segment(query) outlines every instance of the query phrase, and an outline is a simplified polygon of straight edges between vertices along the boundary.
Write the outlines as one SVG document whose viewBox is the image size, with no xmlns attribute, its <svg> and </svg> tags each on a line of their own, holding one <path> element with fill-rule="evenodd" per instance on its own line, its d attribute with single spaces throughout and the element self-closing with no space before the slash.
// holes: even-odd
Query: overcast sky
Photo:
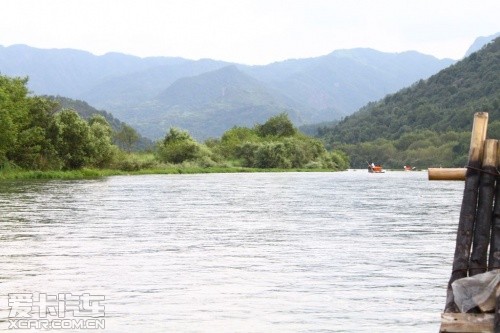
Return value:
<svg viewBox="0 0 500 333">
<path fill-rule="evenodd" d="M 476 37 L 491 35 L 500 31 L 500 0 L 494 0 L 0 0 L 0 45 L 24 44 L 42 48 L 70 48 L 86 50 L 98 55 L 114 51 L 143 57 L 150 56 L 178 56 L 190 59 L 209 58 L 247 64 L 265 64 L 286 59 L 313 57 L 327 54 L 337 49 L 368 47 L 382 51 L 395 52 L 414 50 L 441 58 L 460 59 Z"/>
</svg>

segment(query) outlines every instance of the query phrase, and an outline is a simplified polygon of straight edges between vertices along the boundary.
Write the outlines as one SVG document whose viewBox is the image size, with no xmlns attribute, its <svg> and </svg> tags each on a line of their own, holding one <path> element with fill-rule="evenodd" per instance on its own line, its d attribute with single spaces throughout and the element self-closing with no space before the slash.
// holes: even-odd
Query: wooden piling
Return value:
<svg viewBox="0 0 500 333">
<path fill-rule="evenodd" d="M 429 168 L 428 171 L 428 179 L 431 180 L 451 180 L 464 181 L 467 169 L 465 168 Z"/>
<path fill-rule="evenodd" d="M 489 270 L 500 269 L 500 181 L 498 181 L 496 185 L 495 194 L 495 201 L 493 209 L 491 230 L 490 249 L 488 265 Z M 497 166 L 500 166 L 500 142 L 497 146 Z"/>
<path fill-rule="evenodd" d="M 469 265 L 469 260 L 475 220 L 479 180 L 480 173 L 478 170 L 481 166 L 483 151 L 483 147 L 486 136 L 488 117 L 488 113 L 479 112 L 474 115 L 474 119 L 472 131 L 467 170 L 466 175 L 464 192 L 459 220 L 454 258 L 452 268 L 452 273 L 448 285 L 445 312 L 459 312 L 455 303 L 451 285 L 456 280 L 467 276 Z"/>
<path fill-rule="evenodd" d="M 483 170 L 480 176 L 479 190 L 476 216 L 474 230 L 472 250 L 470 259 L 469 276 L 476 275 L 487 271 L 488 249 L 490 241 L 491 221 L 495 188 L 498 140 L 489 139 L 485 141 L 484 148 L 483 160 L 481 169 Z"/>
</svg>

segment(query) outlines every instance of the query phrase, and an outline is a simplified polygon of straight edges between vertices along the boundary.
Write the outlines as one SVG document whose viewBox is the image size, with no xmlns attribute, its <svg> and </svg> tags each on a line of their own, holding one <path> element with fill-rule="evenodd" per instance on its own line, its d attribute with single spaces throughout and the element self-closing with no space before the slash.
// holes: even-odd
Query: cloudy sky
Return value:
<svg viewBox="0 0 500 333">
<path fill-rule="evenodd" d="M 368 47 L 382 51 L 395 52 L 414 50 L 441 58 L 460 59 L 476 37 L 491 35 L 500 31 L 500 1 L 496 0 L 241 0 L 0 0 L 0 45 L 24 44 L 42 48 L 70 48 L 86 50 L 98 55 L 114 51 L 140 56 L 179 56 L 191 59 L 209 58 L 247 64 L 265 64 L 286 59 L 312 57 L 327 54 L 337 49 Z"/>
</svg>

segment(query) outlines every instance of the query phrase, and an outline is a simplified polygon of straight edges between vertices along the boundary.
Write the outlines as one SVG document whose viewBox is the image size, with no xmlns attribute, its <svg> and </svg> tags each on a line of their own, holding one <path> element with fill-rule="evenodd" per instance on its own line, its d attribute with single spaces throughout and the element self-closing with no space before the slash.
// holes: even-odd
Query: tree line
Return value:
<svg viewBox="0 0 500 333">
<path fill-rule="evenodd" d="M 197 161 L 205 165 L 216 165 L 220 163 L 228 163 L 238 166 L 254 168 L 278 168 L 285 169 L 298 168 L 343 170 L 348 168 L 349 160 L 346 154 L 340 151 L 334 151 L 328 152 L 320 140 L 305 135 L 299 132 L 284 112 L 272 117 L 263 124 L 257 124 L 252 128 L 236 126 L 224 133 L 220 139 L 209 139 L 203 144 L 199 144 L 186 132 L 172 127 L 158 147 L 158 155 L 160 160 L 167 163 L 182 163 L 188 161 Z"/>
<path fill-rule="evenodd" d="M 346 155 L 339 151 L 328 152 L 320 140 L 301 134 L 293 125 L 286 114 L 281 114 L 271 118 L 265 123 L 256 125 L 252 128 L 235 127 L 225 132 L 221 139 L 211 139 L 203 143 L 196 142 L 187 132 L 177 128 L 169 128 L 163 140 L 157 142 L 151 154 L 153 158 L 144 162 L 130 151 L 140 137 L 133 128 L 123 123 L 119 129 L 113 129 L 103 115 L 95 114 L 87 119 L 82 118 L 75 110 L 61 108 L 57 100 L 38 96 L 32 96 L 29 92 L 27 86 L 28 79 L 0 75 L 0 170 L 9 167 L 20 168 L 24 170 L 71 170 L 83 168 L 113 168 L 131 170 L 169 165 L 195 165 L 204 167 L 221 166 L 233 166 L 255 168 L 305 168 L 342 170 L 348 167 L 349 161 Z"/>
</svg>

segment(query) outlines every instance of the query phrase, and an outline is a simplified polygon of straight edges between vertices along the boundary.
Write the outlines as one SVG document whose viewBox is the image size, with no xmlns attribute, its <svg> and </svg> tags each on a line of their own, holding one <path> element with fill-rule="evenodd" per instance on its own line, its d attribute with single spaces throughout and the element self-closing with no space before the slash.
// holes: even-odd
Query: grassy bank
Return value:
<svg viewBox="0 0 500 333">
<path fill-rule="evenodd" d="M 15 170 L 0 170 L 0 181 L 5 180 L 49 180 L 53 179 L 62 180 L 70 180 L 93 179 L 110 176 L 123 175 L 136 175 L 159 174 L 192 174 L 215 173 L 244 173 L 267 172 L 332 172 L 332 170 L 318 169 L 265 169 L 234 167 L 193 167 L 173 166 L 175 167 L 156 168 L 144 169 L 133 171 L 127 171 L 111 169 L 86 169 L 66 171 L 37 171 Z"/>
</svg>

